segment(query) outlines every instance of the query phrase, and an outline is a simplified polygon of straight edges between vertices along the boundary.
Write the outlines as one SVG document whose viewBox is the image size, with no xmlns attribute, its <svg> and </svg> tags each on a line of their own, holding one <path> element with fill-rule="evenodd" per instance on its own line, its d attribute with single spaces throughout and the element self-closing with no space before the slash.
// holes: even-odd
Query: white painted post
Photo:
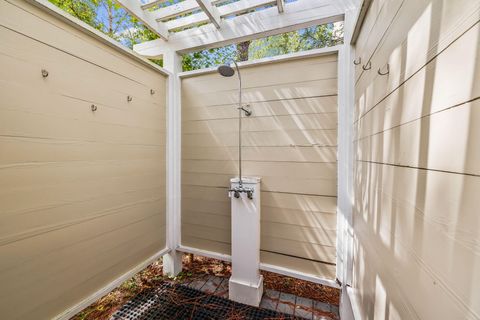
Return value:
<svg viewBox="0 0 480 320">
<path fill-rule="evenodd" d="M 233 192 L 230 191 L 232 216 L 231 222 L 232 226 L 232 275 L 229 281 L 229 299 L 238 302 L 254 306 L 259 306 L 263 292 L 263 277 L 259 272 L 260 262 L 260 178 L 248 177 L 249 178 L 242 178 L 243 188 L 249 188 L 253 189 L 252 199 L 248 198 L 247 193 L 239 193 L 240 197 L 236 198 Z M 239 179 L 235 178 L 231 180 L 231 189 L 235 189 L 239 187 Z"/>
<path fill-rule="evenodd" d="M 163 55 L 165 69 L 171 72 L 168 83 L 167 114 L 167 213 L 167 247 L 172 250 L 163 257 L 163 271 L 165 275 L 171 276 L 175 276 L 182 271 L 182 252 L 175 250 L 180 246 L 181 232 L 181 82 L 178 74 L 182 71 L 181 66 L 181 58 L 176 52 L 168 52 Z"/>
<path fill-rule="evenodd" d="M 354 194 L 353 196 L 354 159 L 353 155 L 354 149 L 353 143 L 354 139 L 354 102 L 355 104 L 354 71 L 355 49 L 351 44 L 351 39 L 359 11 L 359 7 L 353 7 L 345 12 L 344 33 L 344 44 L 342 48 L 339 52 L 339 90 L 338 94 L 339 106 L 339 114 L 338 121 L 339 125 L 338 142 L 338 201 L 337 224 L 337 277 L 342 283 L 342 293 L 340 305 L 340 315 L 342 319 L 353 320 L 354 316 L 351 302 L 347 293 L 352 283 L 353 269 L 353 216 Z"/>
</svg>

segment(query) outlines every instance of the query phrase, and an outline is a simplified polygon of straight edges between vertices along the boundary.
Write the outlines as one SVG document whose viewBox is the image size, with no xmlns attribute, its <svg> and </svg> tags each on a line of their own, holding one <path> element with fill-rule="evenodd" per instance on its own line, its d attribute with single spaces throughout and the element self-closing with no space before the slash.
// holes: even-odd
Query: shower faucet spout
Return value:
<svg viewBox="0 0 480 320">
<path fill-rule="evenodd" d="M 254 189 L 252 188 L 240 186 L 227 190 L 229 191 L 230 198 L 232 195 L 236 198 L 240 198 L 241 194 L 242 193 L 246 193 L 248 198 L 248 199 L 252 200 L 253 198 Z"/>
</svg>

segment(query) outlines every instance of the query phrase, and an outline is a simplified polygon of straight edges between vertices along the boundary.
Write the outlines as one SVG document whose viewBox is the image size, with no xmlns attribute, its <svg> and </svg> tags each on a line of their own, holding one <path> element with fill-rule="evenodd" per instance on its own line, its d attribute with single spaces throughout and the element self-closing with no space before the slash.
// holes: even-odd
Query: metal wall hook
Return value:
<svg viewBox="0 0 480 320">
<path fill-rule="evenodd" d="M 250 105 L 246 105 L 243 107 L 236 108 L 243 111 L 244 111 L 245 115 L 245 116 L 250 117 L 252 115 L 252 111 L 247 108 L 250 108 Z"/>
<path fill-rule="evenodd" d="M 371 60 L 370 62 L 369 60 L 367 64 L 362 66 L 362 68 L 365 72 L 366 71 L 371 69 Z"/>
<path fill-rule="evenodd" d="M 92 113 L 93 112 L 97 111 L 97 106 L 93 104 L 91 106 Z"/>
<path fill-rule="evenodd" d="M 155 90 L 154 89 L 150 89 L 150 93 L 151 95 L 155 94 Z"/>
<path fill-rule="evenodd" d="M 361 64 L 361 57 L 359 57 L 357 62 L 357 60 L 352 61 L 354 62 L 353 63 L 354 65 L 358 65 Z"/>
<path fill-rule="evenodd" d="M 378 69 L 377 73 L 380 75 L 385 75 L 389 74 L 389 65 L 387 62 L 386 67 L 386 71 L 384 72 L 381 71 L 381 68 Z"/>
<path fill-rule="evenodd" d="M 127 101 L 130 102 L 134 99 L 133 98 L 132 96 L 127 96 Z"/>
<path fill-rule="evenodd" d="M 43 78 L 44 78 L 48 77 L 49 73 L 46 69 L 42 69 L 41 72 Z"/>
</svg>

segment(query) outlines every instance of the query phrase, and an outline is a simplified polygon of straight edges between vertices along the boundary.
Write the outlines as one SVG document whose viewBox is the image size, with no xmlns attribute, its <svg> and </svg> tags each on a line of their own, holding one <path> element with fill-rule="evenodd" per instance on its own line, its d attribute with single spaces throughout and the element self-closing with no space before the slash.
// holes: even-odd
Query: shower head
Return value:
<svg viewBox="0 0 480 320">
<path fill-rule="evenodd" d="M 218 73 L 221 75 L 225 77 L 230 77 L 234 75 L 235 73 L 235 71 L 231 66 L 227 65 L 220 65 L 217 69 Z"/>
</svg>

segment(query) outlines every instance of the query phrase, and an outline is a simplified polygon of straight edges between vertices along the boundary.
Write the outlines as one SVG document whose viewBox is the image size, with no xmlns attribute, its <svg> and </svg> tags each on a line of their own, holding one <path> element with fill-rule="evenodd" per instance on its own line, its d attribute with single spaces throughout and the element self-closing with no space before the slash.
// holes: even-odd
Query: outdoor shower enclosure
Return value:
<svg viewBox="0 0 480 320">
<path fill-rule="evenodd" d="M 244 99 L 255 111 L 244 123 L 244 172 L 262 177 L 261 268 L 342 288 L 341 313 L 344 319 L 480 319 L 478 280 L 480 276 L 478 194 L 480 189 L 479 112 L 479 36 L 480 4 L 478 0 L 384 0 L 362 1 L 297 0 L 227 20 L 221 15 L 253 4 L 250 0 L 216 9 L 198 0 L 206 14 L 200 19 L 213 19 L 211 24 L 167 35 L 162 23 L 155 24 L 135 1 L 119 1 L 163 38 L 135 46 L 136 55 L 43 0 L 1 0 L 0 5 L 0 243 L 0 314 L 7 319 L 68 318 L 162 255 L 168 272 L 179 272 L 181 251 L 230 260 L 228 179 L 237 173 L 236 82 L 220 78 L 214 69 L 182 73 L 179 69 L 179 53 L 340 20 L 345 22 L 345 45 L 244 63 L 240 66 L 245 85 Z M 165 69 L 159 68 L 137 54 L 165 59 Z"/>
<path fill-rule="evenodd" d="M 241 69 L 243 80 L 243 100 L 250 105 L 253 115 L 243 119 L 243 175 L 262 177 L 262 188 L 261 261 L 270 264 L 290 268 L 327 279 L 335 279 L 336 201 L 337 81 L 337 53 L 302 59 L 298 59 L 245 66 Z M 230 199 L 226 197 L 229 187 L 229 179 L 238 174 L 238 141 L 237 124 L 238 84 L 218 76 L 215 69 L 202 72 L 182 73 L 182 245 L 224 254 L 230 254 Z"/>
</svg>

